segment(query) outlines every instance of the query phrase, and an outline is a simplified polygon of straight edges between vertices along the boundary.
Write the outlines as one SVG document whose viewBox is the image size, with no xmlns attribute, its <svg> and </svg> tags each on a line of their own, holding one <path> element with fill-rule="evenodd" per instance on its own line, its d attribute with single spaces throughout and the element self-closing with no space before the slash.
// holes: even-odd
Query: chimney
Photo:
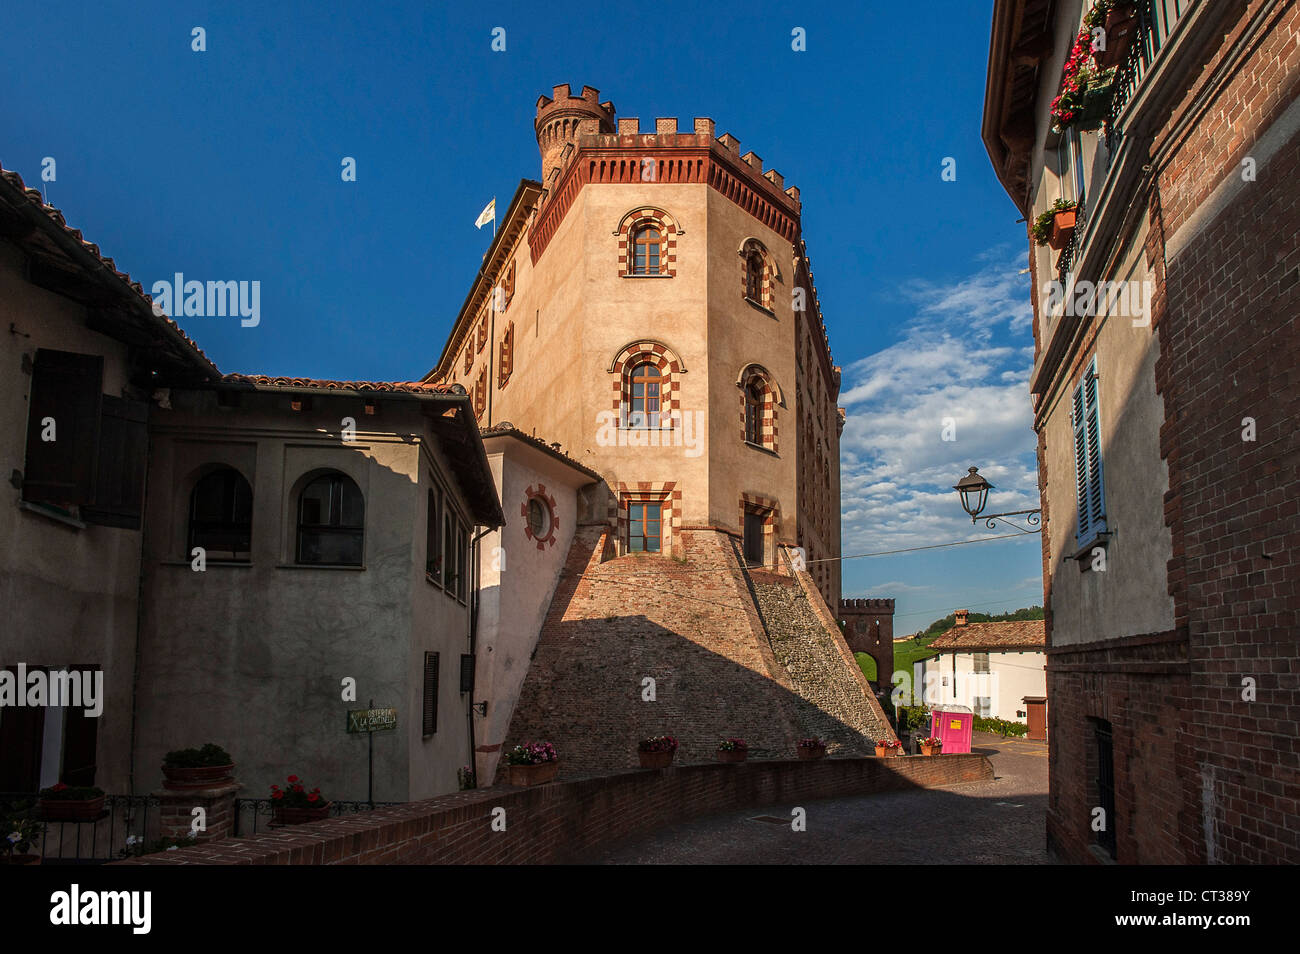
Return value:
<svg viewBox="0 0 1300 954">
<path fill-rule="evenodd" d="M 955 626 L 963 626 L 967 625 L 969 612 L 967 609 L 960 609 L 955 611 Z"/>
</svg>

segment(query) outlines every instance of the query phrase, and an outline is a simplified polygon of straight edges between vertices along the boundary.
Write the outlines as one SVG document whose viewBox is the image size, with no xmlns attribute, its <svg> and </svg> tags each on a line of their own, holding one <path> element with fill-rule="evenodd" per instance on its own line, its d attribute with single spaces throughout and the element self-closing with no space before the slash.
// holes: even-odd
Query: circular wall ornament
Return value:
<svg viewBox="0 0 1300 954">
<path fill-rule="evenodd" d="M 523 519 L 525 535 L 534 542 L 540 551 L 555 545 L 557 524 L 554 497 L 547 493 L 544 485 L 539 484 L 526 489 L 526 499 L 521 505 L 521 515 Z"/>
</svg>

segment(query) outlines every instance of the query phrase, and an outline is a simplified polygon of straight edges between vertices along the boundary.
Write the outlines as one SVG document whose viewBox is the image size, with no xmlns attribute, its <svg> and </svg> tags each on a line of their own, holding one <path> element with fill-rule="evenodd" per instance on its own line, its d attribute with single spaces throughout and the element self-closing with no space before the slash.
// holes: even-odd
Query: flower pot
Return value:
<svg viewBox="0 0 1300 954">
<path fill-rule="evenodd" d="M 0 865 L 40 865 L 42 861 L 42 856 L 38 854 L 12 854 L 14 855 L 0 857 Z"/>
<path fill-rule="evenodd" d="M 514 764 L 508 765 L 508 784 L 524 787 L 545 784 L 554 780 L 558 771 L 559 762 L 555 761 L 522 765 Z"/>
<path fill-rule="evenodd" d="M 747 750 L 718 750 L 716 753 L 717 761 L 727 763 L 738 763 L 746 761 L 747 757 Z"/>
<path fill-rule="evenodd" d="M 307 823 L 324 819 L 329 817 L 330 802 L 324 802 L 319 805 L 310 807 L 288 806 L 275 805 L 273 809 L 273 818 L 276 823 L 282 825 L 291 825 Z"/>
<path fill-rule="evenodd" d="M 810 748 L 800 746 L 797 748 L 797 752 L 799 760 L 817 760 L 826 756 L 826 747 Z"/>
<path fill-rule="evenodd" d="M 926 756 L 939 755 L 941 754 L 941 745 L 927 745 L 923 744 L 920 746 L 922 754 Z"/>
<path fill-rule="evenodd" d="M 660 769 L 668 767 L 672 763 L 675 752 L 671 750 L 666 751 L 639 751 L 638 753 L 641 767 L 649 769 Z"/>
<path fill-rule="evenodd" d="M 57 800 L 41 799 L 40 806 L 42 817 L 49 821 L 92 821 L 98 818 L 103 812 L 106 797 L 102 795 L 95 798 L 84 800 Z"/>
<path fill-rule="evenodd" d="M 893 747 L 875 746 L 875 755 L 878 757 L 892 757 L 900 754 L 902 749 Z"/>
<path fill-rule="evenodd" d="M 1051 234 L 1049 240 L 1050 247 L 1057 251 L 1063 250 L 1069 243 L 1075 230 L 1077 218 L 1077 209 L 1054 213 Z"/>
<path fill-rule="evenodd" d="M 164 778 L 163 787 L 170 790 L 202 789 L 210 787 L 233 778 L 234 763 L 222 766 L 182 767 L 163 765 Z"/>
</svg>

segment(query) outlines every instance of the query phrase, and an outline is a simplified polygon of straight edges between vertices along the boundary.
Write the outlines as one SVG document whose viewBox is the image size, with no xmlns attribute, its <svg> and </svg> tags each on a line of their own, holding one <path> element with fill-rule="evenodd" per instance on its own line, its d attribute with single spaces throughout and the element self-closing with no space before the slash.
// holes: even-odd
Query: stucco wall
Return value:
<svg viewBox="0 0 1300 954">
<path fill-rule="evenodd" d="M 578 488 L 590 482 L 591 478 L 513 436 L 485 437 L 493 477 L 506 514 L 506 526 L 483 537 L 480 574 L 481 598 L 478 636 L 475 701 L 489 700 L 487 715 L 476 718 L 476 761 L 478 777 L 486 782 L 494 778 L 520 690 L 577 526 L 579 507 Z M 526 534 L 527 518 L 520 512 L 529 499 L 529 490 L 541 494 L 553 499 L 554 534 L 539 542 Z"/>
<path fill-rule="evenodd" d="M 366 735 L 345 733 L 346 710 L 373 703 L 398 707 L 398 729 L 375 734 L 375 799 L 400 800 L 456 790 L 456 769 L 469 761 L 465 705 L 458 691 L 459 655 L 468 651 L 468 607 L 424 580 L 426 492 L 433 477 L 455 486 L 421 415 L 411 406 L 381 405 L 379 418 L 365 416 L 359 399 L 316 397 L 314 409 L 292 413 L 287 395 L 244 395 L 239 408 L 218 408 L 212 392 L 173 392 L 170 411 L 155 409 L 151 419 L 152 456 L 149 477 L 136 770 L 142 787 L 157 783 L 163 753 L 213 740 L 230 749 L 249 795 L 265 796 L 268 786 L 295 772 L 332 798 L 363 799 L 367 793 Z M 321 469 L 339 470 L 354 479 L 366 500 L 363 568 L 304 567 L 294 564 L 296 501 L 302 486 Z M 184 543 L 189 494 L 204 469 L 217 462 L 237 467 L 253 486 L 252 560 L 243 565 L 209 562 L 205 572 L 193 571 Z M 424 650 L 440 652 L 438 727 L 433 737 L 422 738 L 421 701 Z M 343 442 L 338 432 L 343 415 L 359 422 L 355 442 Z M 342 681 L 356 679 L 356 702 L 342 700 Z M 467 508 L 450 496 L 463 517 Z"/>
<path fill-rule="evenodd" d="M 976 673 L 973 653 L 942 653 L 938 658 L 922 660 L 917 665 L 920 672 L 919 688 L 924 689 L 929 672 L 938 672 L 938 702 L 960 705 L 975 709 L 975 697 L 989 697 L 991 704 L 990 717 L 1026 723 L 1026 717 L 1017 713 L 1026 710 L 1022 700 L 1027 696 L 1046 696 L 1046 656 L 1042 652 L 1022 652 L 989 652 L 988 674 Z M 927 697 L 925 703 L 933 707 L 936 702 Z"/>
<path fill-rule="evenodd" d="M 23 255 L 12 245 L 0 239 L 0 358 L 0 472 L 4 473 L 0 525 L 0 603 L 5 615 L 0 634 L 0 665 L 48 666 L 97 665 L 103 668 L 105 701 L 98 723 L 96 784 L 110 791 L 125 791 L 128 785 L 132 679 L 136 632 L 136 611 L 141 540 L 140 531 L 100 526 L 74 527 L 19 507 L 21 493 L 8 479 L 12 473 L 25 471 L 28 399 L 33 377 L 21 369 L 24 356 L 34 361 L 38 347 L 104 356 L 103 393 L 122 396 L 126 387 L 126 346 L 87 328 L 85 309 L 77 303 L 25 281 Z M 59 780 L 58 727 L 47 742 L 41 782 L 45 786 Z M 54 714 L 47 712 L 47 728 L 54 725 Z"/>
</svg>

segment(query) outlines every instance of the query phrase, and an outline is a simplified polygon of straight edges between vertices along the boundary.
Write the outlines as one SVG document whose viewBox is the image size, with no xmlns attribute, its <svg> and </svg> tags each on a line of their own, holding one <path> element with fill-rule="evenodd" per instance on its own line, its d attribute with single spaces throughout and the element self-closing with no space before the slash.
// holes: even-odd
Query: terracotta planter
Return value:
<svg viewBox="0 0 1300 954">
<path fill-rule="evenodd" d="M 171 790 L 204 789 L 232 779 L 235 765 L 233 763 L 223 766 L 181 767 L 162 765 L 165 778 L 163 784 L 164 788 Z"/>
<path fill-rule="evenodd" d="M 42 861 L 42 856 L 37 854 L 15 854 L 10 856 L 0 857 L 0 865 L 40 865 Z"/>
<path fill-rule="evenodd" d="M 668 767 L 672 762 L 676 752 L 671 751 L 653 751 L 649 752 L 643 751 L 638 752 L 641 767 L 649 769 L 660 769 Z"/>
<path fill-rule="evenodd" d="M 938 755 L 942 754 L 940 745 L 928 745 L 922 744 L 920 747 L 923 755 L 927 756 Z"/>
<path fill-rule="evenodd" d="M 881 746 L 875 746 L 875 755 L 878 757 L 892 757 L 901 754 L 901 748 L 888 748 Z"/>
<path fill-rule="evenodd" d="M 41 799 L 40 808 L 43 819 L 49 821 L 92 821 L 98 818 L 103 812 L 106 797 L 102 795 L 95 798 L 84 800 L 55 800 Z"/>
<path fill-rule="evenodd" d="M 291 825 L 307 823 L 324 819 L 329 817 L 330 803 L 326 801 L 317 807 L 276 806 L 273 809 L 273 818 L 276 823 L 282 825 Z"/>
<path fill-rule="evenodd" d="M 727 763 L 738 763 L 746 761 L 747 757 L 747 750 L 718 750 L 716 753 L 717 761 Z"/>
<path fill-rule="evenodd" d="M 812 748 L 800 747 L 796 748 L 799 760 L 817 760 L 826 756 L 826 747 Z"/>
<path fill-rule="evenodd" d="M 558 760 L 543 763 L 524 765 L 508 765 L 508 784 L 524 787 L 546 784 L 554 780 L 557 774 L 559 764 Z"/>
<path fill-rule="evenodd" d="M 1053 217 L 1052 231 L 1049 240 L 1050 247 L 1057 251 L 1061 251 L 1068 245 L 1076 227 L 1077 215 L 1077 208 L 1069 211 L 1056 212 Z"/>
</svg>

